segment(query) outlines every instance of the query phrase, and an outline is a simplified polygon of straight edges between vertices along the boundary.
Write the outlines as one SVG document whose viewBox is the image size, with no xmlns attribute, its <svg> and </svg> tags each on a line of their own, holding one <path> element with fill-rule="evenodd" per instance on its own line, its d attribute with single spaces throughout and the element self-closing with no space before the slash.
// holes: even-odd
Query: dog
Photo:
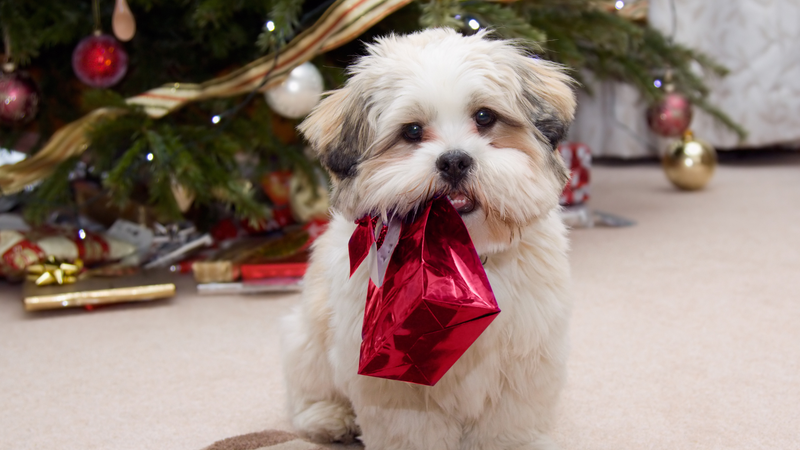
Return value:
<svg viewBox="0 0 800 450">
<path fill-rule="evenodd" d="M 367 54 L 353 64 L 347 84 L 325 97 L 298 127 L 332 177 L 331 219 L 327 229 L 314 243 L 300 304 L 284 321 L 283 363 L 291 422 L 297 430 L 313 440 L 349 442 L 359 435 L 367 450 L 537 450 L 557 448 L 548 434 L 565 377 L 570 307 L 567 231 L 560 218 L 558 200 L 569 175 L 556 149 L 573 118 L 576 104 L 572 81 L 561 66 L 529 55 L 518 42 L 493 38 L 485 31 L 467 37 L 450 29 L 432 29 L 404 36 L 390 35 L 367 45 Z M 434 387 L 357 375 L 368 276 L 366 264 L 349 277 L 348 242 L 356 226 L 354 221 L 368 214 L 385 216 L 413 214 L 434 197 L 446 194 L 466 225 L 502 312 Z"/>
</svg>

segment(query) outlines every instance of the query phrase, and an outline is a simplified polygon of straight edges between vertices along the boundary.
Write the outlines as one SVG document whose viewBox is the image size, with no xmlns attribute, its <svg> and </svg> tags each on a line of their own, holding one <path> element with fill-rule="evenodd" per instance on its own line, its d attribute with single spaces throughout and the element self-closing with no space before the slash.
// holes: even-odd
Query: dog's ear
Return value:
<svg viewBox="0 0 800 450">
<path fill-rule="evenodd" d="M 523 105 L 530 123 L 547 143 L 552 151 L 548 153 L 547 160 L 560 190 L 568 183 L 570 175 L 559 154 L 556 150 L 559 142 L 563 140 L 574 117 L 576 106 L 576 98 L 573 89 L 575 82 L 571 77 L 567 75 L 563 66 L 537 58 L 520 54 L 520 61 L 517 72 L 521 80 Z"/>
<path fill-rule="evenodd" d="M 575 81 L 565 73 L 564 68 L 557 64 L 540 59 L 524 55 L 520 55 L 517 71 L 522 83 L 522 95 L 531 123 L 544 137 L 553 149 L 564 138 L 573 119 L 576 107 L 576 100 L 573 88 Z"/>
<path fill-rule="evenodd" d="M 332 92 L 320 102 L 298 128 L 304 134 L 324 166 L 338 182 L 357 176 L 358 166 L 372 141 L 372 127 L 368 122 L 367 105 L 365 99 L 357 93 L 357 89 L 349 84 L 344 87 Z"/>
</svg>

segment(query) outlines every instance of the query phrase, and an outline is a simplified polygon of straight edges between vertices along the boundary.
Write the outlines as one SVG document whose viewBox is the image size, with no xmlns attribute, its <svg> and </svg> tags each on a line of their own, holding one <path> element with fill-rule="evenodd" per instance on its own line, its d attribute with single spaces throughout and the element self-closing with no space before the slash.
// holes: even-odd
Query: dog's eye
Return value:
<svg viewBox="0 0 800 450">
<path fill-rule="evenodd" d="M 475 114 L 474 119 L 476 123 L 479 127 L 488 127 L 494 124 L 496 120 L 496 116 L 491 110 L 485 109 L 481 109 Z"/>
<path fill-rule="evenodd" d="M 418 124 L 414 123 L 412 124 L 408 124 L 403 127 L 403 133 L 402 131 L 403 138 L 410 142 L 417 142 L 421 140 L 423 135 L 423 127 Z"/>
</svg>

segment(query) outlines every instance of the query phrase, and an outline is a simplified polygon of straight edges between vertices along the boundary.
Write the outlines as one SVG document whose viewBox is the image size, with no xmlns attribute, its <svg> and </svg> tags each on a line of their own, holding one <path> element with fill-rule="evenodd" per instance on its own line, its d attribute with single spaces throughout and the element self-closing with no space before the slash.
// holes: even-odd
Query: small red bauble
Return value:
<svg viewBox="0 0 800 450">
<path fill-rule="evenodd" d="M 673 92 L 666 95 L 663 100 L 650 107 L 647 112 L 647 117 L 648 123 L 652 131 L 662 136 L 669 137 L 679 137 L 688 129 L 691 122 L 692 114 L 692 107 L 690 102 L 683 95 Z"/>
<path fill-rule="evenodd" d="M 128 66 L 128 56 L 121 44 L 114 37 L 107 35 L 92 35 L 81 40 L 72 55 L 72 63 L 75 74 L 83 83 L 95 88 L 106 88 L 117 84 L 126 74 Z"/>
<path fill-rule="evenodd" d="M 232 239 L 238 237 L 239 231 L 236 225 L 232 219 L 226 218 L 216 224 L 211 228 L 210 232 L 216 243 L 222 242 L 226 240 Z"/>
<path fill-rule="evenodd" d="M 585 202 L 589 199 L 589 186 L 591 166 L 591 153 L 589 147 L 584 144 L 576 142 L 563 142 L 558 145 L 557 149 L 570 173 L 570 178 L 568 182 L 561 193 L 560 202 L 561 206 L 570 206 L 579 205 Z"/>
<path fill-rule="evenodd" d="M 6 73 L 0 72 L 0 124 L 7 126 L 20 126 L 32 121 L 38 110 L 40 97 L 37 85 L 27 73 L 23 72 L 18 72 Z"/>
</svg>

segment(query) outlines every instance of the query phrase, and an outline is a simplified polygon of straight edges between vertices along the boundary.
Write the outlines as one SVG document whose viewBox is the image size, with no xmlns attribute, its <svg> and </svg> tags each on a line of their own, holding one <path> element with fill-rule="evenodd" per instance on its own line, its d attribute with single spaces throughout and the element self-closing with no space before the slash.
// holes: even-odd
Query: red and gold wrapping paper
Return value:
<svg viewBox="0 0 800 450">
<path fill-rule="evenodd" d="M 243 264 L 240 269 L 243 280 L 256 280 L 270 278 L 275 278 L 290 277 L 301 278 L 305 273 L 308 267 L 308 262 L 287 262 L 285 263 L 249 264 Z"/>
<path fill-rule="evenodd" d="M 299 278 L 303 277 L 308 267 L 309 253 L 306 248 L 294 254 L 285 257 L 277 258 L 269 258 L 255 259 L 242 263 L 240 269 L 243 280 L 256 280 L 270 278 L 277 278 L 290 277 Z"/>
<path fill-rule="evenodd" d="M 378 287 L 370 280 L 362 331 L 359 374 L 432 386 L 443 376 L 489 325 L 500 311 L 481 263 L 466 228 L 457 212 L 446 198 L 435 199 L 412 223 L 403 223 L 398 244 L 391 255 L 382 286 Z M 365 222 L 356 230 L 375 230 L 372 222 Z M 352 250 L 368 248 L 368 245 L 353 246 Z M 359 259 L 363 255 L 351 254 L 351 258 Z M 365 236 L 360 236 L 360 240 L 371 240 Z"/>
<path fill-rule="evenodd" d="M 239 279 L 250 280 L 274 277 L 302 277 L 308 265 L 308 250 L 314 240 L 322 234 L 327 226 L 327 222 L 313 221 L 287 232 L 282 237 L 247 238 L 233 244 L 211 256 L 209 260 L 200 260 L 192 263 L 191 269 L 198 283 L 210 283 L 231 282 Z"/>
<path fill-rule="evenodd" d="M 41 262 L 50 256 L 60 260 L 69 261 L 82 260 L 86 265 L 90 265 L 118 260 L 135 252 L 136 248 L 130 244 L 98 234 L 86 231 L 80 236 L 77 230 L 48 227 L 44 227 L 36 230 L 24 232 L 9 230 L 0 230 L 0 276 L 6 276 L 15 277 L 24 272 L 27 266 Z"/>
<path fill-rule="evenodd" d="M 589 147 L 585 144 L 573 142 L 565 142 L 558 145 L 558 150 L 566 166 L 570 172 L 570 179 L 563 191 L 560 198 L 560 204 L 563 206 L 569 206 L 582 204 L 589 199 L 589 186 L 591 166 L 591 153 Z"/>
</svg>

